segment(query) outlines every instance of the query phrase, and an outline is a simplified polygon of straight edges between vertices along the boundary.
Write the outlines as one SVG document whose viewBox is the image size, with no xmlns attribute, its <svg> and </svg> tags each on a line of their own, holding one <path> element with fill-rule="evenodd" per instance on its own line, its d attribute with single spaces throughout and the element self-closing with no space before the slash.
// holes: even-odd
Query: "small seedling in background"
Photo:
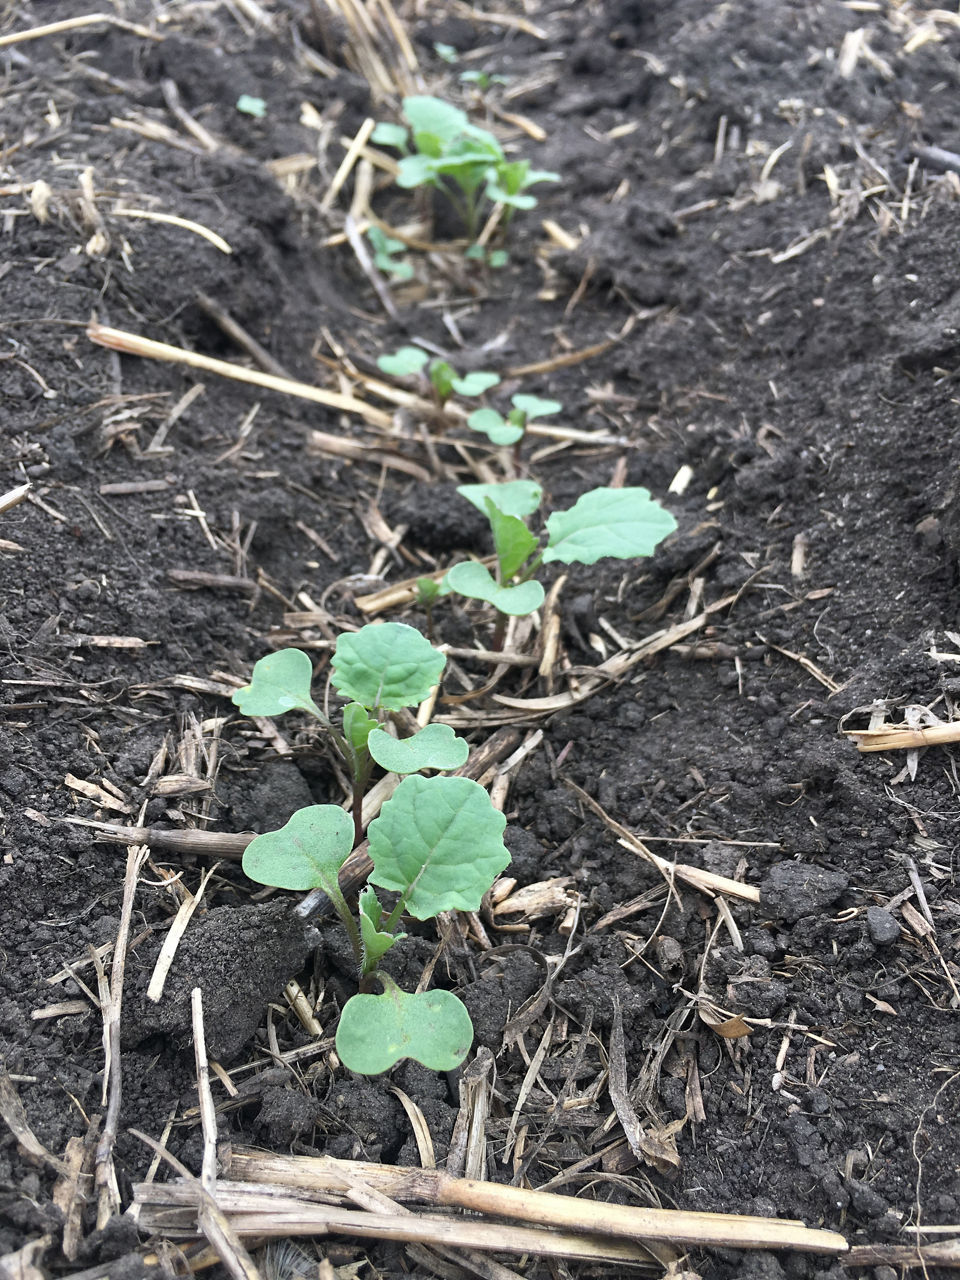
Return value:
<svg viewBox="0 0 960 1280">
<path fill-rule="evenodd" d="M 407 247 L 402 241 L 387 235 L 379 226 L 371 225 L 366 232 L 374 252 L 374 262 L 378 269 L 398 282 L 407 281 L 413 277 L 414 271 L 411 264 L 397 255 L 403 254 Z"/>
<path fill-rule="evenodd" d="M 407 935 L 396 931 L 404 911 L 423 921 L 449 910 L 478 911 L 483 895 L 511 859 L 501 837 L 506 823 L 482 787 L 468 779 L 448 776 L 422 777 L 418 770 L 458 768 L 466 760 L 467 744 L 445 725 L 429 725 L 408 739 L 397 740 L 380 727 L 377 712 L 413 706 L 424 699 L 438 679 L 446 659 L 414 629 L 396 622 L 340 635 L 332 662 L 332 684 L 351 701 L 343 710 L 343 735 L 336 733 L 311 696 L 311 659 L 300 650 L 282 650 L 257 662 L 250 682 L 232 698 L 245 715 L 275 715 L 293 709 L 305 710 L 335 733 L 338 749 L 358 780 L 368 781 L 371 761 L 405 776 L 367 831 L 373 869 L 358 901 L 358 920 L 352 915 L 339 886 L 339 872 L 361 834 L 351 815 L 337 805 L 313 805 L 297 811 L 281 829 L 255 837 L 243 855 L 243 871 L 256 882 L 294 891 L 323 889 L 343 924 L 353 950 L 361 991 L 345 1004 L 336 1035 L 336 1049 L 345 1066 L 362 1074 L 378 1074 L 408 1056 L 433 1070 L 448 1071 L 460 1065 L 472 1044 L 473 1028 L 465 1005 L 449 991 L 407 994 L 377 968 L 384 954 Z M 390 912 L 384 912 L 373 885 L 398 895 Z M 370 990 L 379 982 L 381 994 Z"/>
<path fill-rule="evenodd" d="M 498 615 L 491 647 L 496 650 L 502 647 L 508 616 L 525 616 L 539 607 L 544 600 L 544 589 L 534 576 L 542 564 L 556 561 L 589 565 L 602 558 L 630 559 L 651 554 L 658 544 L 677 528 L 675 518 L 657 503 L 645 488 L 597 488 L 582 495 L 570 510 L 553 512 L 546 518 L 547 543 L 543 546 L 523 521 L 539 508 L 542 492 L 534 482 L 521 480 L 499 484 L 459 486 L 457 491 L 486 515 L 490 522 L 497 559 L 497 578 L 479 562 L 469 561 L 452 566 L 443 582 L 456 593 L 493 604 Z"/>
<path fill-rule="evenodd" d="M 511 398 L 513 408 L 505 418 L 496 410 L 491 408 L 478 409 L 467 418 L 467 425 L 473 430 L 486 435 L 495 445 L 502 446 L 516 445 L 521 441 L 528 423 L 536 418 L 552 416 L 562 411 L 563 405 L 559 402 L 530 395 L 518 394 Z"/>
<path fill-rule="evenodd" d="M 509 84 L 509 77 L 500 74 L 492 73 L 482 70 L 468 70 L 461 73 L 459 77 L 461 83 L 475 85 L 482 93 L 495 84 L 504 85 Z"/>
<path fill-rule="evenodd" d="M 478 261 L 493 269 L 500 269 L 506 266 L 509 261 L 509 253 L 501 248 L 489 249 L 479 244 L 472 244 L 465 252 L 464 257 L 472 261 Z"/>
<path fill-rule="evenodd" d="M 465 397 L 476 397 L 500 383 L 500 376 L 488 371 L 476 371 L 467 373 L 461 377 L 449 362 L 440 358 L 431 359 L 426 351 L 414 346 L 404 346 L 391 354 L 380 356 L 376 364 L 383 372 L 396 376 L 409 376 L 423 373 L 424 369 L 434 395 L 441 408 L 454 392 Z"/>
<path fill-rule="evenodd" d="M 434 605 L 438 599 L 448 594 L 450 589 L 444 581 L 439 581 L 426 576 L 417 579 L 414 590 L 415 594 L 415 601 L 426 613 L 428 635 L 432 642 L 434 636 Z"/>
<path fill-rule="evenodd" d="M 472 124 L 464 111 L 435 97 L 414 96 L 403 99 L 403 115 L 409 127 L 386 122 L 378 123 L 371 136 L 373 142 L 395 148 L 404 153 L 398 165 L 397 184 L 406 189 L 429 187 L 440 191 L 456 210 L 471 241 L 476 239 L 486 202 L 505 204 L 504 223 L 515 209 L 534 208 L 537 199 L 526 191 L 536 183 L 559 180 L 559 174 L 532 169 L 528 160 L 508 161 L 499 140 L 490 132 Z"/>
<path fill-rule="evenodd" d="M 261 119 L 265 117 L 267 113 L 267 103 L 261 98 L 245 94 L 241 94 L 236 103 L 236 110 L 244 114 Z"/>
</svg>

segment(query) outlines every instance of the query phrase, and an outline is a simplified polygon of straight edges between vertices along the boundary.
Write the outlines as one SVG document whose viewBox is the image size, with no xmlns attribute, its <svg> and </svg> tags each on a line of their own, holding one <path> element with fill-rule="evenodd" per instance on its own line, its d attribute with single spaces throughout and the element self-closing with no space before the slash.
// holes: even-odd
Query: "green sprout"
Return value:
<svg viewBox="0 0 960 1280">
<path fill-rule="evenodd" d="M 414 273 L 413 266 L 403 258 L 396 256 L 405 252 L 406 246 L 402 241 L 388 235 L 379 227 L 374 224 L 367 229 L 367 235 L 374 252 L 374 262 L 378 269 L 398 282 L 410 280 Z"/>
<path fill-rule="evenodd" d="M 261 98 L 241 93 L 235 105 L 237 111 L 261 119 L 265 117 L 267 113 L 267 103 Z"/>
<path fill-rule="evenodd" d="M 390 622 L 339 636 L 332 663 L 332 684 L 349 702 L 343 711 L 343 734 L 334 730 L 311 696 L 311 659 L 299 650 L 282 650 L 258 661 L 249 685 L 236 691 L 233 700 L 245 715 L 274 715 L 298 708 L 316 717 L 333 733 L 337 748 L 354 773 L 354 817 L 337 805 L 312 805 L 297 811 L 281 829 L 254 837 L 243 855 L 243 871 L 256 882 L 293 891 L 323 890 L 341 920 L 355 956 L 360 991 L 344 1005 L 335 1043 L 343 1065 L 362 1074 L 377 1074 L 407 1056 L 436 1071 L 448 1071 L 460 1066 L 472 1043 L 473 1029 L 466 1007 L 448 991 L 406 994 L 378 967 L 383 955 L 406 936 L 397 929 L 404 913 L 423 921 L 449 910 L 478 911 L 483 895 L 511 859 L 501 839 L 506 822 L 478 783 L 456 776 L 421 776 L 420 769 L 449 770 L 465 763 L 468 746 L 446 725 L 430 724 L 408 739 L 398 740 L 382 729 L 378 713 L 417 705 L 438 680 L 446 659 L 412 627 Z M 373 762 L 404 777 L 367 830 L 372 871 L 359 897 L 356 918 L 348 907 L 339 883 L 340 870 L 360 838 L 357 800 L 370 776 Z M 373 885 L 397 896 L 389 911 L 384 910 Z"/>
<path fill-rule="evenodd" d="M 490 249 L 476 242 L 465 250 L 464 257 L 469 260 L 481 262 L 493 269 L 503 268 L 509 261 L 509 253 L 503 248 Z"/>
<path fill-rule="evenodd" d="M 546 542 L 544 546 L 523 521 L 540 507 L 542 493 L 536 482 L 517 480 L 504 483 L 459 486 L 457 491 L 487 516 L 490 523 L 497 563 L 496 577 L 482 564 L 470 560 L 454 565 L 445 576 L 444 584 L 460 595 L 492 604 L 498 613 L 492 645 L 493 650 L 502 648 L 508 616 L 525 616 L 540 607 L 546 594 L 535 576 L 541 565 L 555 561 L 590 565 L 602 558 L 630 559 L 651 554 L 658 544 L 677 528 L 675 518 L 654 500 L 646 488 L 597 488 L 582 495 L 570 510 L 552 512 L 546 519 Z"/>
<path fill-rule="evenodd" d="M 475 85 L 482 93 L 495 84 L 504 85 L 509 84 L 509 77 L 500 74 L 492 73 L 482 70 L 468 70 L 461 72 L 459 78 L 461 83 Z"/>
<path fill-rule="evenodd" d="M 381 121 L 371 135 L 373 142 L 392 147 L 402 152 L 397 175 L 398 186 L 407 189 L 429 187 L 440 191 L 457 211 L 471 241 L 476 239 L 486 203 L 503 205 L 505 224 L 516 209 L 531 209 L 538 201 L 526 190 L 536 183 L 560 180 L 556 173 L 532 169 L 528 160 L 508 161 L 499 141 L 492 133 L 472 124 L 463 110 L 440 99 L 423 95 L 404 98 L 401 108 L 408 127 Z"/>
<path fill-rule="evenodd" d="M 496 410 L 491 408 L 481 408 L 472 413 L 467 420 L 467 425 L 473 430 L 488 436 L 492 443 L 501 446 L 518 445 L 524 435 L 528 422 L 536 418 L 550 416 L 560 412 L 564 406 L 558 401 L 541 399 L 533 395 L 517 394 L 510 399 L 513 406 L 505 418 Z"/>
<path fill-rule="evenodd" d="M 409 376 L 423 373 L 426 367 L 426 376 L 437 403 L 442 407 L 454 392 L 465 397 L 476 397 L 500 383 L 500 376 L 488 371 L 473 371 L 461 376 L 449 362 L 441 358 L 431 359 L 426 351 L 414 346 L 405 346 L 390 354 L 380 356 L 376 364 L 383 372 L 396 376 Z"/>
</svg>

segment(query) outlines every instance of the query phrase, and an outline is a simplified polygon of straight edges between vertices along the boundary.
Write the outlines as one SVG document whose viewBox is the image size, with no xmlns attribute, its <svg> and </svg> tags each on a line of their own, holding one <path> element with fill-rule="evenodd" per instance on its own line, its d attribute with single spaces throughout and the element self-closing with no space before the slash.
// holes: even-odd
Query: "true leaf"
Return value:
<svg viewBox="0 0 960 1280">
<path fill-rule="evenodd" d="M 341 694 L 369 709 L 380 707 L 390 710 L 416 705 L 423 700 L 438 681 L 446 661 L 445 655 L 434 649 L 421 633 L 406 624 L 389 622 L 380 625 L 368 624 L 355 633 L 342 633 L 338 639 L 332 660 L 332 683 Z"/>
<path fill-rule="evenodd" d="M 386 975 L 378 975 L 387 989 L 382 995 L 358 994 L 348 1001 L 342 1012 L 335 1039 L 337 1054 L 348 1069 L 366 1075 L 375 1075 L 388 1070 L 400 1059 L 411 1058 L 433 1071 L 452 1071 L 463 1062 L 473 1041 L 473 1026 L 466 1008 L 453 993 L 441 989 L 411 994 L 402 992 Z"/>
<path fill-rule="evenodd" d="M 361 937 L 364 954 L 364 972 L 372 972 L 381 958 L 394 944 L 408 936 L 404 933 L 392 934 L 381 932 L 382 909 L 373 889 L 368 885 L 363 888 L 358 897 L 358 908 Z"/>
<path fill-rule="evenodd" d="M 430 606 L 439 598 L 449 594 L 449 589 L 444 580 L 438 581 L 429 577 L 421 577 L 416 580 L 416 594 L 417 602 L 424 606 Z"/>
<path fill-rule="evenodd" d="M 499 384 L 500 380 L 499 376 L 491 372 L 483 371 L 475 371 L 467 374 L 463 377 L 453 379 L 452 384 L 453 388 L 458 394 L 470 397 L 477 396 Z"/>
<path fill-rule="evenodd" d="M 311 660 L 303 651 L 291 648 L 277 651 L 258 660 L 253 669 L 250 684 L 236 690 L 231 699 L 245 716 L 275 716 L 294 709 L 305 710 L 322 720 L 326 719 L 311 697 L 310 690 L 313 671 Z"/>
<path fill-rule="evenodd" d="M 511 397 L 511 402 L 524 416 L 528 422 L 539 417 L 550 416 L 560 412 L 563 407 L 561 403 L 554 400 L 543 399 L 532 395 L 518 394 Z"/>
<path fill-rule="evenodd" d="M 513 586 L 500 586 L 484 566 L 476 561 L 466 561 L 453 566 L 446 575 L 446 581 L 452 589 L 464 596 L 489 602 L 501 613 L 518 616 L 525 616 L 541 606 L 544 599 L 544 589 L 540 583 L 533 580 Z"/>
<path fill-rule="evenodd" d="M 450 725 L 430 724 L 409 738 L 397 739 L 378 727 L 369 736 L 367 747 L 374 761 L 388 771 L 403 775 L 416 773 L 426 769 L 450 770 L 458 768 L 465 763 L 470 750 L 467 742 L 456 735 Z"/>
<path fill-rule="evenodd" d="M 486 502 L 487 513 L 491 526 L 495 548 L 500 568 L 501 581 L 506 582 L 515 574 L 536 548 L 538 544 L 537 539 L 518 517 L 506 515 L 497 508 L 489 497 Z"/>
<path fill-rule="evenodd" d="M 393 353 L 380 356 L 377 360 L 377 366 L 381 371 L 396 376 L 405 376 L 417 373 L 422 369 L 429 359 L 428 354 L 421 349 L 413 346 L 403 346 Z"/>
<path fill-rule="evenodd" d="M 467 424 L 470 429 L 486 435 L 493 443 L 499 446 L 513 445 L 525 435 L 523 426 L 512 423 L 503 418 L 499 412 L 491 408 L 480 408 L 467 417 Z M 461 493 L 463 488 L 482 486 L 462 486 Z"/>
<path fill-rule="evenodd" d="M 410 189 L 425 185 L 436 184 L 437 178 L 434 166 L 435 161 L 433 156 L 420 154 L 414 154 L 401 159 L 397 168 L 397 185 L 405 189 Z"/>
<path fill-rule="evenodd" d="M 482 484 L 457 486 L 457 491 L 485 515 L 486 513 L 485 499 L 491 499 L 499 510 L 507 514 L 522 518 L 535 512 L 539 507 L 542 496 L 542 491 L 539 485 L 532 481 L 524 480 L 515 480 L 497 484 Z"/>
<path fill-rule="evenodd" d="M 461 777 L 412 775 L 404 778 L 368 829 L 369 851 L 374 867 L 369 882 L 401 894 L 408 912 L 418 919 L 430 919 L 445 910 L 478 910 L 483 895 L 511 859 L 502 838 L 506 818 L 493 806 L 485 790 L 474 781 Z"/>
<path fill-rule="evenodd" d="M 281 829 L 256 836 L 243 853 L 242 865 L 244 873 L 256 882 L 284 889 L 303 891 L 320 887 L 330 895 L 337 892 L 339 871 L 353 847 L 354 827 L 352 817 L 338 805 L 313 805 L 298 810 Z"/>
<path fill-rule="evenodd" d="M 452 140 L 464 133 L 469 123 L 466 113 L 460 109 L 438 98 L 424 95 L 415 95 L 403 99 L 402 106 L 404 116 L 415 133 L 431 134 L 446 140 Z"/>
<path fill-rule="evenodd" d="M 565 563 L 593 564 L 602 557 L 628 559 L 651 554 L 658 544 L 678 527 L 673 516 L 656 502 L 645 487 L 627 488 L 598 488 L 583 494 L 571 509 L 552 513 L 546 523 L 550 541 L 543 554 L 543 562 L 558 561 Z"/>
<path fill-rule="evenodd" d="M 437 394 L 441 401 L 447 400 L 452 392 L 456 374 L 453 368 L 448 362 L 441 360 L 433 360 L 429 372 L 430 380 L 435 389 Z"/>
<path fill-rule="evenodd" d="M 372 731 L 378 728 L 378 721 L 368 716 L 366 709 L 357 702 L 351 702 L 344 707 L 342 715 L 343 735 L 350 747 L 357 753 L 361 752 L 366 749 L 369 736 Z"/>
</svg>

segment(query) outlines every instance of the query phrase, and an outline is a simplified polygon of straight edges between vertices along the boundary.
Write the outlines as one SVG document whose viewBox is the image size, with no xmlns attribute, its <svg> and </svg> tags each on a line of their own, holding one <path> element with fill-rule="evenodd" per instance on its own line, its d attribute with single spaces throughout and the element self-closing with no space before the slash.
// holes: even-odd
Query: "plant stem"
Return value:
<svg viewBox="0 0 960 1280">
<path fill-rule="evenodd" d="M 363 973 L 363 946 L 358 926 L 347 904 L 338 884 L 325 884 L 323 888 L 342 923 L 348 936 L 355 959 L 358 973 Z"/>
<path fill-rule="evenodd" d="M 491 642 L 491 650 L 494 652 L 500 652 L 503 648 L 504 641 L 508 622 L 508 615 L 498 612 L 495 628 Z"/>
<path fill-rule="evenodd" d="M 354 757 L 353 778 L 352 813 L 354 825 L 354 849 L 363 841 L 363 801 L 372 770 L 372 760 L 365 748 L 361 758 Z"/>
</svg>

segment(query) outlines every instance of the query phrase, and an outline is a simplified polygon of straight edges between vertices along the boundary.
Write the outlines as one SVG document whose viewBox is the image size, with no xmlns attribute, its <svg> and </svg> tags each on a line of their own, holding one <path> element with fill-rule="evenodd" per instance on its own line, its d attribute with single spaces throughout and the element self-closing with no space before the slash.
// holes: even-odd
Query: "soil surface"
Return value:
<svg viewBox="0 0 960 1280">
<path fill-rule="evenodd" d="M 487 1132 L 486 1177 L 628 1203 L 797 1218 L 861 1245 L 915 1244 L 917 1228 L 960 1222 L 960 908 L 954 875 L 960 788 L 953 746 L 861 754 L 843 729 L 950 722 L 960 687 L 960 292 L 959 23 L 933 4 L 681 0 L 572 5 L 400 6 L 424 88 L 465 104 L 537 167 L 562 174 L 509 229 L 510 264 L 496 272 L 446 251 L 410 251 L 413 281 L 389 286 L 390 315 L 343 233 L 360 171 L 330 193 L 348 141 L 368 118 L 396 119 L 397 102 L 357 70 L 347 27 L 323 5 L 156 5 L 130 0 L 122 19 L 3 47 L 0 494 L 32 485 L 0 518 L 0 1052 L 5 1079 L 0 1156 L 0 1257 L 48 1234 L 45 1271 L 61 1275 L 134 1254 L 137 1231 L 119 1212 L 97 1230 L 95 1190 L 67 1234 L 57 1167 L 7 1128 L 18 1116 L 52 1158 L 74 1155 L 103 1111 L 104 1045 L 94 947 L 108 970 L 121 919 L 127 851 L 102 824 L 227 833 L 273 830 L 304 804 L 342 800 L 342 786 L 317 734 L 293 715 L 273 725 L 239 717 L 228 696 L 268 650 L 295 643 L 316 659 L 320 690 L 335 635 L 368 621 L 357 599 L 489 547 L 484 527 L 453 486 L 516 465 L 544 485 L 546 513 L 599 485 L 644 484 L 672 510 L 680 528 L 650 559 L 569 567 L 559 592 L 560 648 L 549 677 L 512 667 L 488 695 L 457 702 L 492 674 L 483 661 L 452 657 L 436 712 L 479 746 L 504 725 L 530 750 L 509 772 L 507 839 L 519 888 L 556 880 L 530 906 L 483 916 L 488 943 L 454 923 L 432 979 L 460 992 L 497 1067 Z M 326 919 L 297 924 L 292 895 L 263 893 L 232 857 L 180 852 L 154 839 L 134 895 L 123 988 L 114 1207 L 123 1211 L 154 1157 L 136 1127 L 199 1173 L 201 1152 L 189 991 L 201 986 L 221 1138 L 269 1149 L 417 1165 L 422 1156 L 400 1091 L 420 1108 L 443 1167 L 460 1106 L 455 1083 L 408 1062 L 381 1079 L 351 1078 L 330 1052 L 339 1009 L 355 987 L 342 939 Z M 518 390 L 562 401 L 558 423 L 600 440 L 531 435 L 513 460 L 457 426 L 402 410 L 380 431 L 353 415 L 185 366 L 118 354 L 89 341 L 88 320 L 255 368 L 215 315 L 234 318 L 286 375 L 393 410 L 364 385 L 378 355 L 412 340 L 504 377 L 493 403 Z M 693 1251 L 682 1266 L 706 1278 L 896 1275 L 887 1263 L 845 1269 L 831 1256 Z M 431 1274 L 428 1261 L 399 1247 L 347 1240 L 316 1247 L 351 1275 Z M 760 897 L 718 899 L 663 877 L 613 823 L 665 858 L 740 880 Z M 490 645 L 490 614 L 440 602 L 434 638 L 461 650 Z M 145 992 L 174 915 L 204 887 L 157 1003 Z M 412 225 L 432 211 L 379 177 L 370 204 L 390 226 Z M 83 6 L 52 0 L 4 7 L 2 34 L 77 15 Z M 438 949 L 434 925 L 414 925 L 396 976 L 412 989 Z M 512 705 L 589 687 L 589 669 L 619 653 L 636 659 L 571 706 Z M 644 1140 L 630 1149 L 607 1068 L 621 1066 Z M 291 1008 L 294 979 L 323 1031 L 318 1039 Z M 463 68 L 505 76 L 483 92 L 460 81 Z M 423 612 L 404 604 L 381 616 L 428 626 Z M 521 627 L 508 646 L 539 654 L 538 637 Z M 427 239 L 459 234 L 441 207 Z M 236 109 L 241 93 L 264 100 L 262 117 Z M 313 432 L 364 446 L 348 457 Z M 572 1261 L 566 1274 L 616 1274 Z M 525 1275 L 563 1274 L 528 1258 Z M 674 643 L 637 650 L 661 631 Z"/>
</svg>

